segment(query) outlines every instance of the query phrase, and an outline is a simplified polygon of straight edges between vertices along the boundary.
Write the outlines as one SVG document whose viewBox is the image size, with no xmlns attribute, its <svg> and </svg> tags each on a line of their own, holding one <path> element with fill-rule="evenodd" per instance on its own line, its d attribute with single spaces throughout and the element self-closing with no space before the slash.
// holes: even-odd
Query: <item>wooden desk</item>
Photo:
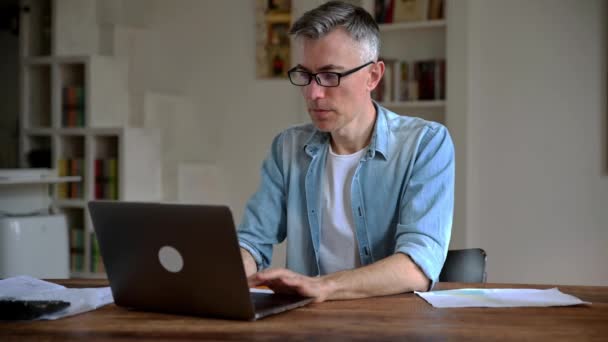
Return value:
<svg viewBox="0 0 608 342">
<path fill-rule="evenodd" d="M 558 286 L 562 292 L 569 293 L 594 304 L 587 306 L 539 308 L 474 308 L 436 309 L 414 294 L 408 294 L 348 301 L 338 301 L 315 304 L 254 322 L 247 322 L 211 319 L 127 310 L 112 304 L 91 312 L 55 321 L 13 322 L 0 322 L 0 341 L 49 340 L 102 340 L 123 341 L 139 339 L 144 340 L 281 340 L 359 340 L 370 341 L 393 340 L 491 340 L 495 339 L 557 341 L 608 340 L 608 287 L 568 286 Z M 470 287 L 492 288 L 509 287 L 548 288 L 553 286 L 494 284 L 439 283 L 438 289 Z M 74 287 L 104 286 L 108 283 L 103 280 L 67 280 L 59 283 Z"/>
</svg>

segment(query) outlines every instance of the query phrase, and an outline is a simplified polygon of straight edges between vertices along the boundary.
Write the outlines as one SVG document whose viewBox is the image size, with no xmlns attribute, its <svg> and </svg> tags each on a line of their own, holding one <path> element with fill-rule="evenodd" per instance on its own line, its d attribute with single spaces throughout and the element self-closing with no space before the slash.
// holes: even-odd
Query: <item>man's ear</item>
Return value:
<svg viewBox="0 0 608 342">
<path fill-rule="evenodd" d="M 368 83 L 368 91 L 373 91 L 377 86 L 381 80 L 383 75 L 385 71 L 385 65 L 383 61 L 379 61 L 375 63 L 374 63 L 370 69 L 370 77 Z"/>
</svg>

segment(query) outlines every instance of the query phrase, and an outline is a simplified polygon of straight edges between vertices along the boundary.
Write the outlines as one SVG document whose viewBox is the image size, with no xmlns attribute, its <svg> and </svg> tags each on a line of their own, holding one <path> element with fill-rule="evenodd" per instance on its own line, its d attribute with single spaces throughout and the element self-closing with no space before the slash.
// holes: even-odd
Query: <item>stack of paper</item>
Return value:
<svg viewBox="0 0 608 342">
<path fill-rule="evenodd" d="M 566 306 L 584 304 L 592 304 L 583 301 L 573 296 L 560 292 L 557 288 L 553 288 L 544 290 L 534 289 L 488 289 L 467 288 L 460 289 L 425 292 L 414 292 L 435 307 L 439 308 L 462 307 L 529 307 Z"/>
<path fill-rule="evenodd" d="M 113 302 L 112 294 L 109 287 L 73 289 L 27 276 L 19 276 L 0 280 L 0 299 L 37 300 L 59 300 L 69 302 L 70 306 L 65 309 L 54 313 L 41 316 L 37 319 L 48 319 L 50 320 L 73 315 L 92 310 Z"/>
</svg>

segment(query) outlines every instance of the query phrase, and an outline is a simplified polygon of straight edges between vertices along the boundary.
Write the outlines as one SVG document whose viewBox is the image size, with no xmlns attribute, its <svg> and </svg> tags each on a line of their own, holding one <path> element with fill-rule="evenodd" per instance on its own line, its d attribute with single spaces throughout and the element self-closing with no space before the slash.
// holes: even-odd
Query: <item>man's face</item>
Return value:
<svg viewBox="0 0 608 342">
<path fill-rule="evenodd" d="M 314 125 L 321 131 L 348 135 L 363 126 L 361 112 L 369 108 L 370 100 L 370 91 L 374 89 L 380 78 L 377 64 L 373 64 L 342 78 L 338 87 L 325 87 L 318 85 L 314 79 L 306 86 L 300 87 L 306 102 L 309 114 Z M 297 41 L 296 60 L 299 69 L 314 73 L 325 71 L 337 72 L 341 73 L 357 67 L 368 62 L 367 60 L 363 61 L 360 56 L 361 46 L 353 40 L 345 30 L 338 28 L 321 38 L 315 40 L 301 37 Z"/>
</svg>

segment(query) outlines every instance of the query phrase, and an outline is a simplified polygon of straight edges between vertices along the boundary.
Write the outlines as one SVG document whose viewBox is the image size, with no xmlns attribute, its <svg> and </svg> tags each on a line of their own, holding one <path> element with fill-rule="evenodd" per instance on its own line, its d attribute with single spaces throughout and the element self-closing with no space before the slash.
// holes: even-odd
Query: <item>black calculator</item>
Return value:
<svg viewBox="0 0 608 342">
<path fill-rule="evenodd" d="M 27 300 L 5 299 L 0 299 L 0 320 L 28 320 L 35 319 L 43 315 L 53 313 L 67 308 L 70 304 L 69 302 L 57 300 Z"/>
</svg>

